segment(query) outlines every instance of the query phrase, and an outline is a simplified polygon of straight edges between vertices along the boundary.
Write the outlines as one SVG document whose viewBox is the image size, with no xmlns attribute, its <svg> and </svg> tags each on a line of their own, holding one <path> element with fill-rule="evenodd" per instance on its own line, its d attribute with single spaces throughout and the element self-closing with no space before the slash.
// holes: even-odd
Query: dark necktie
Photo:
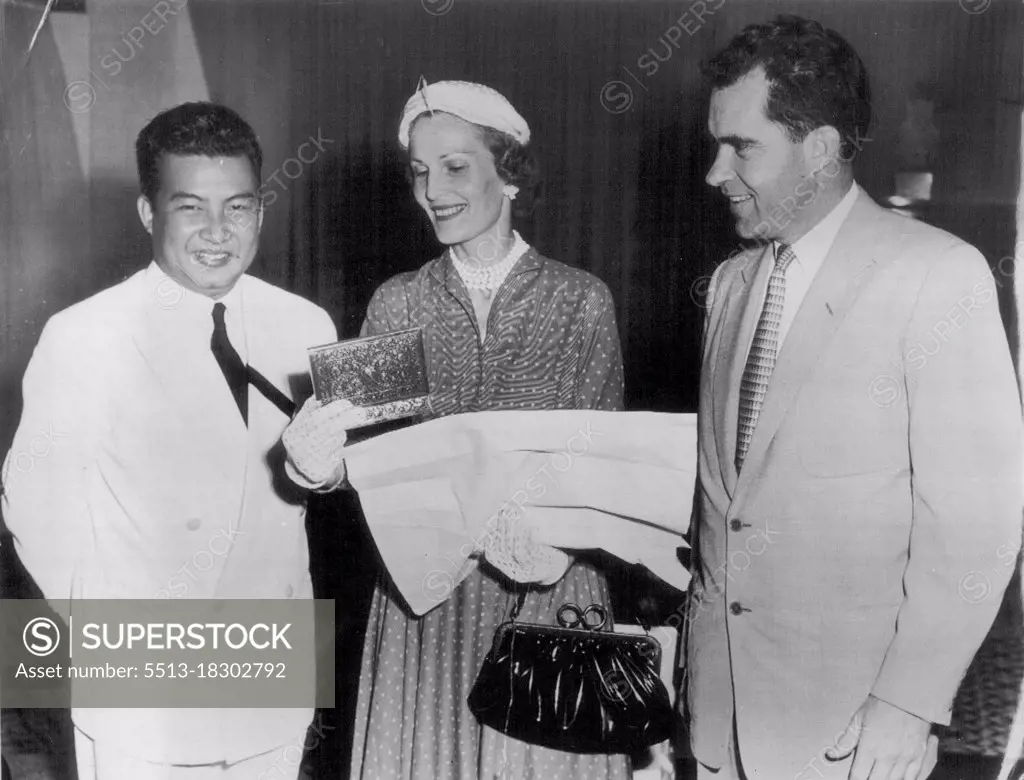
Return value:
<svg viewBox="0 0 1024 780">
<path fill-rule="evenodd" d="M 226 380 L 238 407 L 244 422 L 248 425 L 248 382 L 247 367 L 243 362 L 229 340 L 225 324 L 225 305 L 219 302 L 213 306 L 213 317 L 214 327 L 211 342 L 211 350 Z"/>
<path fill-rule="evenodd" d="M 788 266 L 796 257 L 790 246 L 780 243 L 770 278 L 764 304 L 750 349 L 741 382 L 737 444 L 735 458 L 737 473 L 742 468 L 767 392 L 769 383 L 777 358 L 779 333 L 785 298 L 785 273 Z"/>
</svg>

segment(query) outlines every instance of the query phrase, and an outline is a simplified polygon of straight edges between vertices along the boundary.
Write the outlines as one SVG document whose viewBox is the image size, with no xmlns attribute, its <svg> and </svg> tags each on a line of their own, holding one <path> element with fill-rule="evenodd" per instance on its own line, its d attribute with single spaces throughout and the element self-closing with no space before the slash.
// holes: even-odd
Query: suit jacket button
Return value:
<svg viewBox="0 0 1024 780">
<path fill-rule="evenodd" d="M 732 531 L 737 532 L 741 530 L 744 524 L 738 519 L 733 519 L 730 523 L 730 527 Z"/>
<path fill-rule="evenodd" d="M 187 520 L 186 527 L 190 530 L 194 531 L 199 529 L 202 523 L 201 518 L 194 517 Z"/>
<path fill-rule="evenodd" d="M 745 610 L 742 606 L 738 601 L 734 601 L 729 605 L 730 612 L 734 615 L 739 615 Z"/>
</svg>

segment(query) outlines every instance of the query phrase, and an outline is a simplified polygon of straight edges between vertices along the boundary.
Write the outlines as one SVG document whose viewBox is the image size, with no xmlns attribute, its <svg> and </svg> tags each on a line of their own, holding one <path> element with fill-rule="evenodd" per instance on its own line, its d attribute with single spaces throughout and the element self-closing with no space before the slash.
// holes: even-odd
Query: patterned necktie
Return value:
<svg viewBox="0 0 1024 780">
<path fill-rule="evenodd" d="M 247 426 L 248 406 L 248 381 L 247 368 L 229 340 L 225 324 L 225 305 L 219 302 L 213 306 L 213 316 L 214 328 L 211 340 L 211 350 L 229 386 L 237 404 L 243 420 Z"/>
<path fill-rule="evenodd" d="M 788 266 L 796 257 L 789 245 L 779 244 L 763 307 L 749 352 L 741 383 L 740 393 L 738 433 L 735 460 L 737 472 L 742 468 L 764 401 L 777 358 L 780 327 L 785 297 L 785 272 Z"/>
</svg>

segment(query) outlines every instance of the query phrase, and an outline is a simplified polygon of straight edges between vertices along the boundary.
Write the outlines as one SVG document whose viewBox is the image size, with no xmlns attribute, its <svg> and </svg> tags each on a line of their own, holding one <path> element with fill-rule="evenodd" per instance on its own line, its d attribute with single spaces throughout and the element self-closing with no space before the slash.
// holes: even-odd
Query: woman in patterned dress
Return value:
<svg viewBox="0 0 1024 780">
<path fill-rule="evenodd" d="M 527 191 L 534 168 L 526 149 L 530 129 L 501 94 L 477 84 L 441 82 L 420 88 L 406 106 L 399 135 L 408 152 L 413 194 L 448 251 L 418 270 L 397 275 L 380 286 L 370 303 L 361 334 L 372 335 L 413 327 L 422 328 L 434 416 L 489 410 L 538 409 L 622 409 L 623 374 L 613 301 L 606 285 L 591 274 L 545 257 L 527 244 L 511 226 L 512 204 L 520 189 Z M 523 743 L 480 725 L 465 703 L 496 631 L 520 592 L 527 589 L 520 620 L 553 625 L 557 608 L 564 603 L 610 605 L 605 577 L 593 562 L 582 556 L 572 559 L 559 553 L 562 565 L 535 572 L 530 585 L 518 585 L 484 561 L 437 608 L 418 618 L 409 612 L 384 576 L 379 581 L 372 600 L 362 663 L 350 778 L 360 780 L 624 780 L 631 775 L 627 756 L 572 754 Z M 302 471 L 301 465 L 291 450 L 292 464 Z"/>
</svg>

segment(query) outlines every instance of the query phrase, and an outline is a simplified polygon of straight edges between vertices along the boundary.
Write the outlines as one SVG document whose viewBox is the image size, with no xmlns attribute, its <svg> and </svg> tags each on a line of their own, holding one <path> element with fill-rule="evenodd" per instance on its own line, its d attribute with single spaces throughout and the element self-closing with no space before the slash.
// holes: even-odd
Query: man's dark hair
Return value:
<svg viewBox="0 0 1024 780">
<path fill-rule="evenodd" d="M 185 103 L 161 113 L 151 120 L 139 134 L 136 143 L 136 159 L 142 193 L 153 203 L 159 188 L 159 163 L 163 154 L 215 157 L 245 156 L 251 163 L 257 182 L 261 181 L 262 151 L 252 127 L 232 109 L 210 102 Z"/>
<path fill-rule="evenodd" d="M 769 23 L 749 25 L 703 66 L 703 71 L 713 90 L 731 86 L 759 67 L 763 69 L 769 88 L 765 110 L 766 118 L 783 126 L 793 141 L 800 141 L 811 131 L 826 125 L 835 127 L 841 135 L 843 160 L 851 160 L 865 138 L 871 121 L 871 103 L 869 77 L 862 61 L 850 44 L 837 33 L 818 22 L 793 15 L 780 15 Z"/>
</svg>

